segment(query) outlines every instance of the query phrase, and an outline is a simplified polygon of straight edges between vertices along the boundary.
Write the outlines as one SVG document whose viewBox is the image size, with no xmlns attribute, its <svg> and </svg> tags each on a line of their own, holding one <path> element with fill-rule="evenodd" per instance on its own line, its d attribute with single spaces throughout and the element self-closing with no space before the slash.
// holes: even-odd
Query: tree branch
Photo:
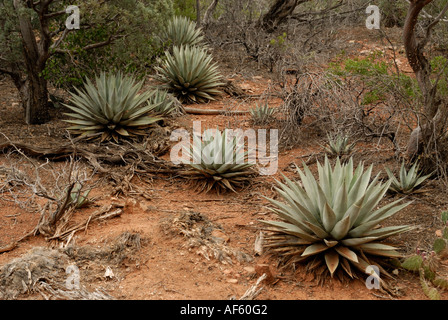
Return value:
<svg viewBox="0 0 448 320">
<path fill-rule="evenodd" d="M 82 51 L 86 51 L 102 47 L 106 46 L 112 43 L 117 39 L 122 38 L 120 37 L 125 37 L 128 35 L 111 35 L 107 40 L 100 42 L 99 42 L 92 44 L 86 46 L 81 49 Z M 56 48 L 55 48 L 53 52 L 56 53 L 65 53 L 63 54 L 71 53 L 74 51 L 72 50 Z"/>
<path fill-rule="evenodd" d="M 217 6 L 219 0 L 213 0 L 209 7 L 207 9 L 204 15 L 201 26 L 204 29 L 206 29 L 210 22 L 211 18 L 211 17 Z"/>
<path fill-rule="evenodd" d="M 53 12 L 45 14 L 43 16 L 44 19 L 48 19 L 60 16 L 66 14 L 66 11 L 64 10 L 60 10 L 62 11 Z"/>
</svg>

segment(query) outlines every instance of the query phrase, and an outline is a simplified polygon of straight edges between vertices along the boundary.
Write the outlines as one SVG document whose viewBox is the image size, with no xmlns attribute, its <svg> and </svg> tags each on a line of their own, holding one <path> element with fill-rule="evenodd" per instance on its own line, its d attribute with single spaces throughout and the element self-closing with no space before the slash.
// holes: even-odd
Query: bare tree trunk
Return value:
<svg viewBox="0 0 448 320">
<path fill-rule="evenodd" d="M 201 15 L 200 4 L 200 0 L 196 0 L 196 11 L 197 15 L 196 22 L 197 26 L 200 26 L 201 24 Z"/>
<path fill-rule="evenodd" d="M 71 30 L 66 29 L 50 30 L 50 24 L 53 24 L 53 19 L 66 15 L 66 10 L 55 11 L 51 10 L 49 6 L 58 1 L 52 0 L 41 0 L 37 1 L 23 0 L 9 0 L 13 6 L 12 9 L 17 17 L 17 30 L 19 31 L 22 44 L 23 60 L 21 56 L 19 61 L 8 61 L 0 56 L 0 74 L 6 74 L 10 76 L 19 92 L 25 112 L 25 119 L 27 124 L 40 124 L 49 120 L 49 107 L 47 82 L 42 75 L 48 60 L 53 53 L 60 53 L 65 54 L 71 51 L 59 48 L 59 46 L 64 40 L 66 36 Z M 84 51 L 91 50 L 109 45 L 115 40 L 124 36 L 123 31 L 118 31 L 118 33 L 110 35 L 107 40 L 95 43 L 88 44 L 81 49 Z M 36 24 L 32 24 L 30 11 L 37 15 Z M 0 6 L 4 3 L 0 0 Z M 0 19 L 0 23 L 6 23 Z M 5 48 L 0 48 L 0 51 Z"/>
<path fill-rule="evenodd" d="M 201 27 L 205 30 L 210 23 L 211 22 L 211 18 L 218 4 L 219 0 L 213 0 L 209 7 L 207 9 L 202 20 L 202 22 Z"/>
<path fill-rule="evenodd" d="M 262 16 L 259 22 L 259 26 L 268 32 L 273 32 L 277 27 L 280 24 L 287 20 L 288 16 L 290 16 L 298 5 L 307 2 L 311 0 L 275 0 L 275 1 L 266 14 Z"/>
<path fill-rule="evenodd" d="M 49 47 L 47 39 L 43 36 L 38 46 L 34 32 L 32 27 L 30 18 L 21 12 L 23 9 L 23 3 L 19 0 L 14 0 L 14 4 L 17 14 L 18 12 L 19 26 L 22 40 L 26 71 L 26 79 L 19 81 L 14 81 L 19 91 L 23 106 L 25 109 L 25 120 L 27 124 L 41 124 L 49 120 L 48 109 L 48 94 L 47 83 L 41 74 L 45 67 L 45 64 L 49 56 Z M 47 27 L 44 24 L 42 28 Z"/>
<path fill-rule="evenodd" d="M 19 89 L 20 97 L 25 110 L 25 122 L 28 124 L 41 124 L 47 122 L 49 119 L 49 113 L 48 92 L 46 80 L 41 77 L 39 72 L 35 69 L 31 70 L 32 66 L 27 72 L 27 78 Z"/>
<path fill-rule="evenodd" d="M 443 106 L 437 96 L 437 84 L 433 85 L 430 78 L 431 74 L 431 67 L 427 59 L 424 54 L 424 49 L 430 38 L 431 30 L 438 21 L 443 13 L 448 9 L 448 4 L 444 9 L 442 13 L 427 28 L 425 38 L 418 42 L 416 38 L 415 31 L 419 14 L 427 4 L 433 0 L 412 0 L 410 3 L 405 23 L 403 35 L 405 49 L 408 61 L 414 72 L 420 89 L 424 98 L 424 107 L 423 112 L 424 116 L 419 125 L 412 133 L 408 142 L 407 151 L 408 157 L 413 157 L 423 152 L 432 142 L 437 142 L 433 139 L 439 139 L 446 126 L 447 106 Z"/>
</svg>

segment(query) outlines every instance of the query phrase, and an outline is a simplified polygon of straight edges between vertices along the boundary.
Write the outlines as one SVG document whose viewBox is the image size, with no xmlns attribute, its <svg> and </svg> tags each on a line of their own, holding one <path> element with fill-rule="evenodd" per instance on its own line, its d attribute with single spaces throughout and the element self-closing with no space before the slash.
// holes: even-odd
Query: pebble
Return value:
<svg viewBox="0 0 448 320">
<path fill-rule="evenodd" d="M 248 273 L 251 274 L 249 273 L 253 273 L 255 272 L 255 268 L 253 267 L 246 267 L 242 268 Z"/>
<path fill-rule="evenodd" d="M 228 235 L 227 235 L 222 231 L 218 229 L 214 229 L 211 233 L 211 235 L 214 239 L 215 241 L 225 243 L 229 242 L 230 239 Z"/>
</svg>

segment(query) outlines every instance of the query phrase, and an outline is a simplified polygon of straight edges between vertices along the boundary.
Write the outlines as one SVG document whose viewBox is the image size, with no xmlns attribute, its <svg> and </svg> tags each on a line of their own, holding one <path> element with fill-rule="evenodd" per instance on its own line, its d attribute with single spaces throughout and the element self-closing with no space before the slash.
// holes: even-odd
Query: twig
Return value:
<svg viewBox="0 0 448 320">
<path fill-rule="evenodd" d="M 264 273 L 263 275 L 259 277 L 255 284 L 244 293 L 244 295 L 238 300 L 252 300 L 257 296 L 258 296 L 263 289 L 263 287 L 262 287 L 258 289 L 258 287 L 263 280 L 266 279 L 267 275 Z"/>
</svg>

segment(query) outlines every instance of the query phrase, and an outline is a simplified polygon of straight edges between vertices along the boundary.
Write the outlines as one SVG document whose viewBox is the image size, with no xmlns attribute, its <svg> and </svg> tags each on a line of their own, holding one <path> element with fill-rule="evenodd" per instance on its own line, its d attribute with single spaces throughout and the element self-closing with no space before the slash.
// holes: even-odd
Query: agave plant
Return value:
<svg viewBox="0 0 448 320">
<path fill-rule="evenodd" d="M 230 190 L 234 192 L 248 183 L 255 173 L 254 164 L 248 161 L 248 151 L 244 152 L 244 145 L 239 143 L 237 137 L 229 137 L 227 130 L 222 133 L 218 130 L 213 131 L 206 131 L 201 139 L 195 135 L 194 140 L 193 147 L 189 150 L 192 161 L 186 164 L 190 168 L 183 172 L 184 176 L 195 181 L 197 188 L 200 192 L 208 192 L 214 188 L 217 192 Z"/>
<path fill-rule="evenodd" d="M 170 91 L 182 103 L 200 103 L 215 99 L 221 92 L 217 88 L 222 85 L 221 76 L 217 69 L 217 64 L 212 62 L 212 56 L 203 49 L 197 47 L 183 46 L 179 47 L 175 46 L 172 54 L 167 51 L 165 52 L 166 58 L 160 66 L 155 68 L 159 74 L 155 77 L 162 83 L 161 88 Z"/>
<path fill-rule="evenodd" d="M 391 185 L 390 186 L 389 191 L 397 193 L 409 194 L 416 190 L 424 181 L 433 174 L 430 174 L 422 176 L 419 173 L 419 165 L 417 160 L 411 167 L 408 172 L 406 170 L 404 161 L 402 164 L 400 170 L 399 181 L 387 167 L 386 171 L 391 181 Z"/>
<path fill-rule="evenodd" d="M 355 146 L 355 143 L 349 143 L 349 138 L 346 136 L 339 134 L 333 137 L 329 135 L 327 135 L 328 141 L 327 145 L 325 148 L 326 152 L 331 155 L 341 157 L 339 156 L 347 155 L 351 154 Z"/>
<path fill-rule="evenodd" d="M 345 274 L 354 279 L 356 271 L 366 272 L 367 267 L 374 264 L 380 267 L 385 257 L 400 257 L 399 251 L 393 246 L 381 242 L 388 237 L 410 230 L 410 226 L 397 226 L 379 227 L 384 221 L 408 205 L 409 203 L 399 204 L 399 200 L 377 209 L 378 204 L 389 188 L 390 182 L 382 183 L 378 181 L 379 174 L 370 182 L 372 166 L 365 170 L 362 162 L 354 171 L 352 157 L 343 165 L 338 158 L 333 170 L 327 158 L 323 166 L 318 162 L 318 180 L 315 179 L 308 167 L 304 164 L 304 172 L 298 169 L 302 182 L 294 182 L 285 177 L 286 184 L 278 182 L 277 192 L 287 203 L 267 198 L 273 205 L 272 209 L 283 221 L 261 221 L 269 226 L 266 246 L 282 256 L 287 264 L 308 261 L 308 270 L 319 271 L 321 276 L 329 271 L 332 277 L 337 270 L 340 277 Z"/>
<path fill-rule="evenodd" d="M 277 109 L 272 108 L 266 103 L 264 104 L 259 105 L 257 104 L 255 108 L 250 109 L 250 113 L 253 121 L 257 124 L 264 124 L 270 121 L 275 113 Z"/>
<path fill-rule="evenodd" d="M 153 106 L 152 111 L 157 114 L 161 116 L 168 116 L 173 115 L 177 113 L 182 113 L 182 106 L 178 100 L 166 91 L 163 90 L 156 89 L 152 91 L 152 94 L 148 101 L 148 105 Z"/>
<path fill-rule="evenodd" d="M 112 138 L 118 143 L 118 136 L 127 137 L 133 135 L 141 135 L 145 133 L 144 129 L 161 119 L 158 117 L 153 117 L 148 114 L 158 105 L 153 105 L 149 104 L 144 107 L 144 104 L 149 98 L 152 92 L 138 93 L 142 86 L 142 82 L 137 83 L 135 79 L 128 76 L 124 76 L 120 73 L 114 74 L 103 73 L 95 77 L 95 84 L 89 79 L 87 79 L 83 89 L 75 88 L 76 93 L 71 93 L 71 104 L 65 106 L 74 112 L 65 114 L 75 119 L 64 120 L 73 125 L 67 129 L 84 136 L 95 136 L 101 133 L 101 142 Z"/>
<path fill-rule="evenodd" d="M 170 43 L 173 46 L 189 45 L 190 46 L 204 46 L 205 40 L 201 29 L 197 27 L 195 22 L 186 17 L 179 16 L 175 16 L 169 21 L 165 30 L 162 37 L 165 41 Z"/>
</svg>

